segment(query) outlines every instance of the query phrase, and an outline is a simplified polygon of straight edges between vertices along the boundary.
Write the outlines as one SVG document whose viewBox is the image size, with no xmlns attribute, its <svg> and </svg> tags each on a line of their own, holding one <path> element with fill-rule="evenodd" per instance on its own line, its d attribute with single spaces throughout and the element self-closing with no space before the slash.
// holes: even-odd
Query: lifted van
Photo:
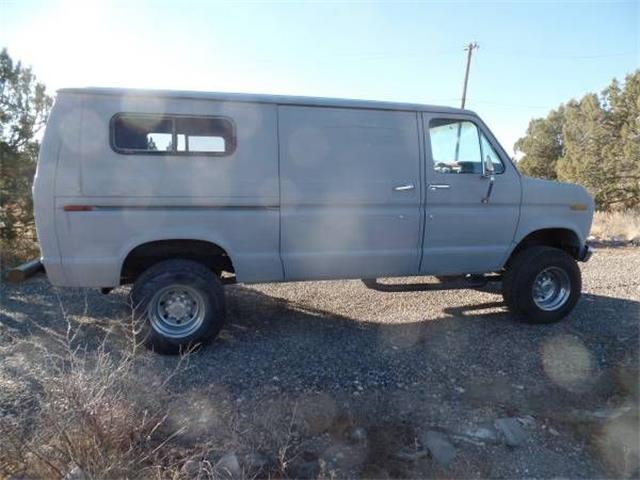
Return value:
<svg viewBox="0 0 640 480">
<path fill-rule="evenodd" d="M 87 88 L 59 90 L 41 146 L 34 188 L 36 222 L 43 263 L 52 285 L 109 289 L 132 282 L 131 295 L 136 312 L 146 320 L 142 335 L 147 345 L 159 352 L 176 353 L 185 345 L 208 342 L 220 331 L 225 315 L 223 282 L 234 281 L 246 283 L 359 278 L 372 288 L 389 289 L 390 285 L 375 282 L 378 277 L 437 276 L 442 281 L 416 285 L 422 289 L 469 288 L 493 280 L 501 280 L 504 299 L 514 316 L 533 323 L 557 322 L 571 311 L 581 294 L 581 276 L 576 261 L 586 261 L 591 253 L 585 243 L 592 221 L 594 203 L 583 187 L 523 177 L 482 120 L 472 111 L 437 106 L 334 99 L 241 94 Z"/>
</svg>

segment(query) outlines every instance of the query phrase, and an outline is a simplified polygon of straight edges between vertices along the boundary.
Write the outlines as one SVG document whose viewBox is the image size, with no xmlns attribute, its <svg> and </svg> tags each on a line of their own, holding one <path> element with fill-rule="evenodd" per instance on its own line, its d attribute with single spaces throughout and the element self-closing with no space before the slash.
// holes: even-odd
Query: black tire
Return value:
<svg viewBox="0 0 640 480">
<path fill-rule="evenodd" d="M 158 262 L 146 270 L 137 278 L 131 291 L 131 297 L 135 318 L 139 320 L 136 326 L 137 340 L 156 352 L 164 354 L 176 354 L 209 342 L 218 334 L 224 322 L 225 313 L 224 290 L 219 278 L 203 264 L 190 260 L 175 259 Z M 164 316 L 160 312 L 164 292 L 168 295 L 168 303 L 175 303 L 174 297 L 178 298 L 182 316 L 174 318 L 188 318 L 184 325 L 178 325 L 180 320 L 170 323 L 162 319 L 168 318 L 175 319 L 163 310 Z M 183 330 L 172 331 L 171 327 Z M 188 308 L 188 313 L 184 314 L 184 308 Z M 190 327 L 186 329 L 188 322 L 192 322 Z M 193 309 L 198 313 L 190 314 Z"/>
<path fill-rule="evenodd" d="M 581 272 L 575 260 L 564 251 L 556 248 L 543 246 L 534 246 L 520 252 L 511 262 L 503 276 L 502 292 L 504 300 L 511 312 L 519 319 L 528 323 L 541 324 L 558 322 L 571 312 L 581 295 Z M 548 305 L 549 309 L 540 308 L 539 304 L 544 302 L 534 300 L 534 283 L 539 274 L 551 271 L 560 278 L 568 280 L 568 295 L 558 294 L 555 301 L 560 303 L 554 307 L 553 289 Z"/>
</svg>

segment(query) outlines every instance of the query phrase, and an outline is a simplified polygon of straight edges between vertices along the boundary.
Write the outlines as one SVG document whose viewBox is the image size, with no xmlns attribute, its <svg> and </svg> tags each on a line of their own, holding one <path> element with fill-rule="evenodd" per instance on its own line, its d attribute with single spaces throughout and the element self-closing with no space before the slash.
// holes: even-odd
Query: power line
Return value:
<svg viewBox="0 0 640 480">
<path fill-rule="evenodd" d="M 487 100 L 475 99 L 469 99 L 474 103 L 479 103 L 497 106 L 504 107 L 522 108 L 545 109 L 550 108 L 549 106 L 535 105 L 522 104 L 514 103 L 496 102 Z"/>
<path fill-rule="evenodd" d="M 605 53 L 583 54 L 571 55 L 573 54 L 540 54 L 531 52 L 511 51 L 495 51 L 493 52 L 499 55 L 525 57 L 544 59 L 574 59 L 578 60 L 583 59 L 596 59 L 613 57 L 617 57 L 638 55 L 638 52 L 619 52 Z"/>
</svg>

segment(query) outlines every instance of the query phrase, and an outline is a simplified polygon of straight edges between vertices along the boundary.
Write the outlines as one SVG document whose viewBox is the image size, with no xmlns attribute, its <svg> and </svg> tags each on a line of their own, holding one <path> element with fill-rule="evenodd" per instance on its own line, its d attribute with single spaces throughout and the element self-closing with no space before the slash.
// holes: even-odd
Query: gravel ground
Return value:
<svg viewBox="0 0 640 480">
<path fill-rule="evenodd" d="M 360 281 L 312 282 L 227 287 L 228 324 L 217 340 L 191 356 L 189 370 L 175 378 L 171 388 L 185 399 L 200 402 L 193 434 L 202 438 L 216 435 L 201 407 L 231 404 L 249 432 L 257 412 L 264 417 L 268 411 L 293 418 L 305 418 L 305 439 L 298 438 L 296 465 L 290 471 L 292 476 L 316 475 L 314 464 L 337 476 L 384 477 L 491 477 L 586 478 L 639 475 L 638 387 L 640 302 L 640 249 L 634 248 L 599 249 L 590 262 L 582 265 L 584 290 L 582 298 L 569 318 L 556 325 L 534 326 L 518 323 L 508 315 L 496 288 L 434 292 L 384 293 L 366 289 Z M 41 275 L 19 286 L 1 285 L 0 343 L 16 336 L 44 336 L 31 322 L 53 326 L 61 324 L 63 308 L 70 317 L 93 327 L 105 328 L 127 317 L 126 288 L 119 288 L 106 297 L 94 291 L 53 289 Z M 440 432 L 456 457 L 442 458 L 436 444 L 426 456 L 427 432 Z M 172 369 L 177 359 L 144 353 L 159 371 Z M 503 419 L 517 423 L 515 440 L 503 429 Z M 184 407 L 183 416 L 197 415 Z"/>
</svg>

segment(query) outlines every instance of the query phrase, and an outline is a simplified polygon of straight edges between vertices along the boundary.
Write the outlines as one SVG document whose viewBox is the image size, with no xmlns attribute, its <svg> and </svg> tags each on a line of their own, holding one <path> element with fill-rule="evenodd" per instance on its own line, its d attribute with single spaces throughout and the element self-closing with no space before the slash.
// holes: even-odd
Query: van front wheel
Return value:
<svg viewBox="0 0 640 480">
<path fill-rule="evenodd" d="M 571 312 L 581 295 L 581 273 L 576 261 L 564 251 L 556 248 L 540 246 L 535 246 L 518 253 L 507 269 L 503 277 L 503 295 L 505 302 L 512 313 L 517 317 L 529 323 L 551 323 L 559 321 Z"/>
<path fill-rule="evenodd" d="M 136 326 L 137 340 L 156 352 L 167 354 L 175 354 L 192 347 L 206 343 L 215 337 L 223 325 L 225 312 L 223 287 L 217 276 L 205 266 L 195 261 L 176 259 L 159 262 L 142 273 L 135 282 L 131 292 L 131 296 L 135 317 L 138 321 Z"/>
</svg>

